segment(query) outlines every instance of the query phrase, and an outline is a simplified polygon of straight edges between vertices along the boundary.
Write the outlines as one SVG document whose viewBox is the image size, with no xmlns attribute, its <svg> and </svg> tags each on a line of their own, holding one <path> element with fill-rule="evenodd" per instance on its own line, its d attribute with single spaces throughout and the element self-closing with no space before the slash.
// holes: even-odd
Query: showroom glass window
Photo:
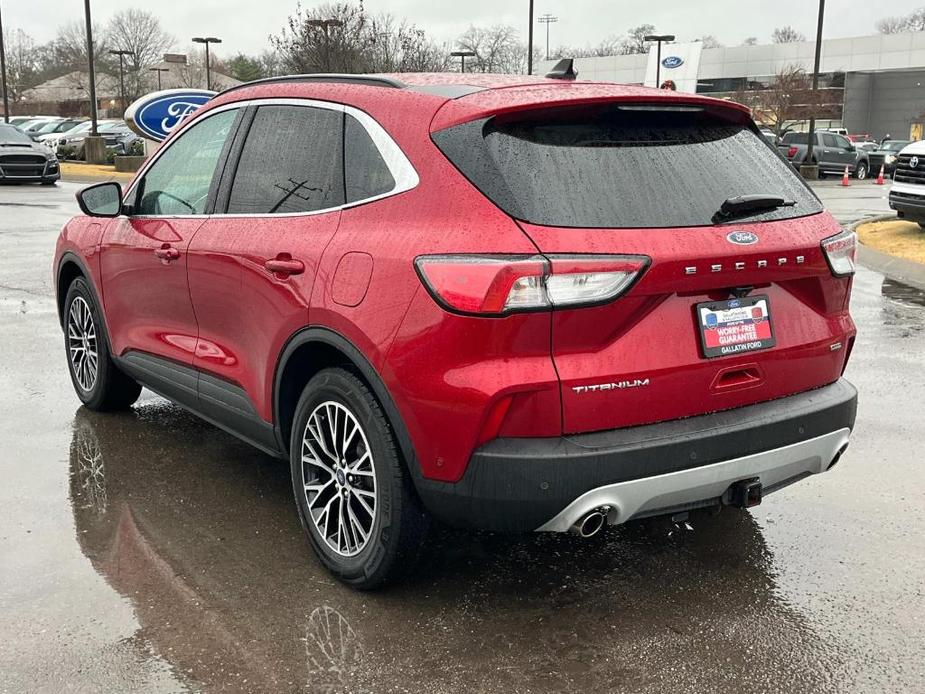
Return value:
<svg viewBox="0 0 925 694">
<path fill-rule="evenodd" d="M 214 174 L 226 141 L 237 116 L 238 110 L 228 110 L 208 117 L 193 125 L 179 136 L 152 165 L 139 185 L 135 215 L 197 215 L 204 214 Z"/>
<path fill-rule="evenodd" d="M 231 214 L 251 214 L 264 215 L 313 212 L 344 205 L 343 138 L 343 112 L 307 106 L 271 105 L 258 107 L 247 136 L 236 171 L 227 212 Z"/>
</svg>

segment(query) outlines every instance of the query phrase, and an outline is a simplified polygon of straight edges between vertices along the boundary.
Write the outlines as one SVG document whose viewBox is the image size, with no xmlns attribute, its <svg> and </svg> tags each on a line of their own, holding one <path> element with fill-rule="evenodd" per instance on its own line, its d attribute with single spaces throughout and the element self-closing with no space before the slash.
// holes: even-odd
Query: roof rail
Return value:
<svg viewBox="0 0 925 694">
<path fill-rule="evenodd" d="M 242 88 L 264 84 L 313 82 L 320 83 L 341 83 L 402 89 L 407 87 L 403 82 L 390 77 L 362 74 L 312 73 L 265 78 L 251 81 L 227 88 L 215 96 L 222 95 Z"/>
</svg>

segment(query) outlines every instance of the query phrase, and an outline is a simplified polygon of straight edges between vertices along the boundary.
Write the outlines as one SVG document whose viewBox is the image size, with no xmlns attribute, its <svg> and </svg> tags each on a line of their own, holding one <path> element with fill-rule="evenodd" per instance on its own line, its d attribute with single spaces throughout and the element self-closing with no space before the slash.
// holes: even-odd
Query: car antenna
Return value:
<svg viewBox="0 0 925 694">
<path fill-rule="evenodd" d="M 565 58 L 558 61 L 551 71 L 546 74 L 546 77 L 551 79 L 574 80 L 577 78 L 578 74 L 574 69 L 574 59 L 570 58 Z"/>
</svg>

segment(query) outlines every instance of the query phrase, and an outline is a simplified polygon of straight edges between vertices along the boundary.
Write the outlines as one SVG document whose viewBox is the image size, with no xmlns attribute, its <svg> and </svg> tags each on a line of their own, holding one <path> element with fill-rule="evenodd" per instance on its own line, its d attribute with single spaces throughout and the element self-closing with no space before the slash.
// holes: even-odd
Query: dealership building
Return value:
<svg viewBox="0 0 925 694">
<path fill-rule="evenodd" d="M 819 87 L 827 91 L 826 102 L 835 106 L 822 126 L 842 126 L 852 133 L 865 133 L 879 139 L 888 134 L 895 139 L 922 139 L 925 122 L 925 31 L 824 40 L 822 44 Z M 773 83 L 775 75 L 795 65 L 812 73 L 815 42 L 806 41 L 793 43 L 713 48 L 703 48 L 701 43 L 662 44 L 659 80 L 671 79 L 679 90 L 730 99 L 744 89 L 760 89 Z M 653 44 L 648 54 L 577 58 L 574 65 L 581 79 L 656 86 L 656 48 Z M 545 73 L 556 61 L 544 61 L 539 68 Z"/>
</svg>

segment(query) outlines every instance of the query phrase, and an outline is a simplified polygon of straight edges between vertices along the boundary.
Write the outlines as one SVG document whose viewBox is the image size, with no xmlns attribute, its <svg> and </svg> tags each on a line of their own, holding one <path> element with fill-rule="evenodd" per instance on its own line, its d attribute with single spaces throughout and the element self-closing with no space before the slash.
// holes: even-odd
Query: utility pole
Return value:
<svg viewBox="0 0 925 694">
<path fill-rule="evenodd" d="M 534 14 L 534 0 L 529 0 L 528 44 L 527 69 L 528 76 L 533 74 L 533 42 L 534 20 L 533 22 Z"/>
<path fill-rule="evenodd" d="M 95 77 L 94 54 L 90 4 L 90 0 L 84 0 L 85 12 L 86 36 L 88 56 L 89 84 L 89 88 L 91 119 L 91 130 L 90 135 L 95 138 L 98 134 L 96 88 Z"/>
<path fill-rule="evenodd" d="M 661 35 L 645 35 L 642 40 L 650 42 L 653 41 L 657 42 L 657 54 L 656 77 L 655 85 L 658 89 L 661 85 L 660 79 L 661 57 L 661 46 L 663 42 L 670 42 L 675 40 L 675 36 L 665 34 Z"/>
<path fill-rule="evenodd" d="M 110 50 L 109 54 L 118 56 L 119 60 L 120 92 L 120 103 L 123 117 L 125 116 L 126 104 L 124 80 L 124 57 L 129 55 L 134 56 L 134 52 L 129 50 Z"/>
<path fill-rule="evenodd" d="M 3 35 L 2 12 L 2 7 L 0 7 L 0 82 L 2 82 L 2 97 L 4 112 L 4 121 L 8 124 L 10 119 L 7 85 L 7 75 L 6 68 L 5 51 Z"/>
<path fill-rule="evenodd" d="M 210 44 L 215 43 L 222 43 L 221 39 L 214 37 L 193 37 L 192 40 L 195 43 L 205 44 L 206 79 L 206 89 L 211 91 L 210 57 Z"/>
<path fill-rule="evenodd" d="M 550 60 L 549 47 L 549 41 L 550 29 L 549 25 L 558 21 L 558 17 L 552 15 L 548 13 L 541 15 L 536 22 L 546 25 L 546 42 L 545 59 Z"/>
<path fill-rule="evenodd" d="M 818 179 L 818 167 L 812 164 L 815 134 L 815 114 L 817 106 L 818 92 L 818 77 L 820 68 L 821 48 L 825 6 L 825 0 L 819 0 L 814 66 L 812 78 L 812 101 L 806 152 L 803 163 L 800 168 L 801 175 L 805 178 Z"/>
</svg>

